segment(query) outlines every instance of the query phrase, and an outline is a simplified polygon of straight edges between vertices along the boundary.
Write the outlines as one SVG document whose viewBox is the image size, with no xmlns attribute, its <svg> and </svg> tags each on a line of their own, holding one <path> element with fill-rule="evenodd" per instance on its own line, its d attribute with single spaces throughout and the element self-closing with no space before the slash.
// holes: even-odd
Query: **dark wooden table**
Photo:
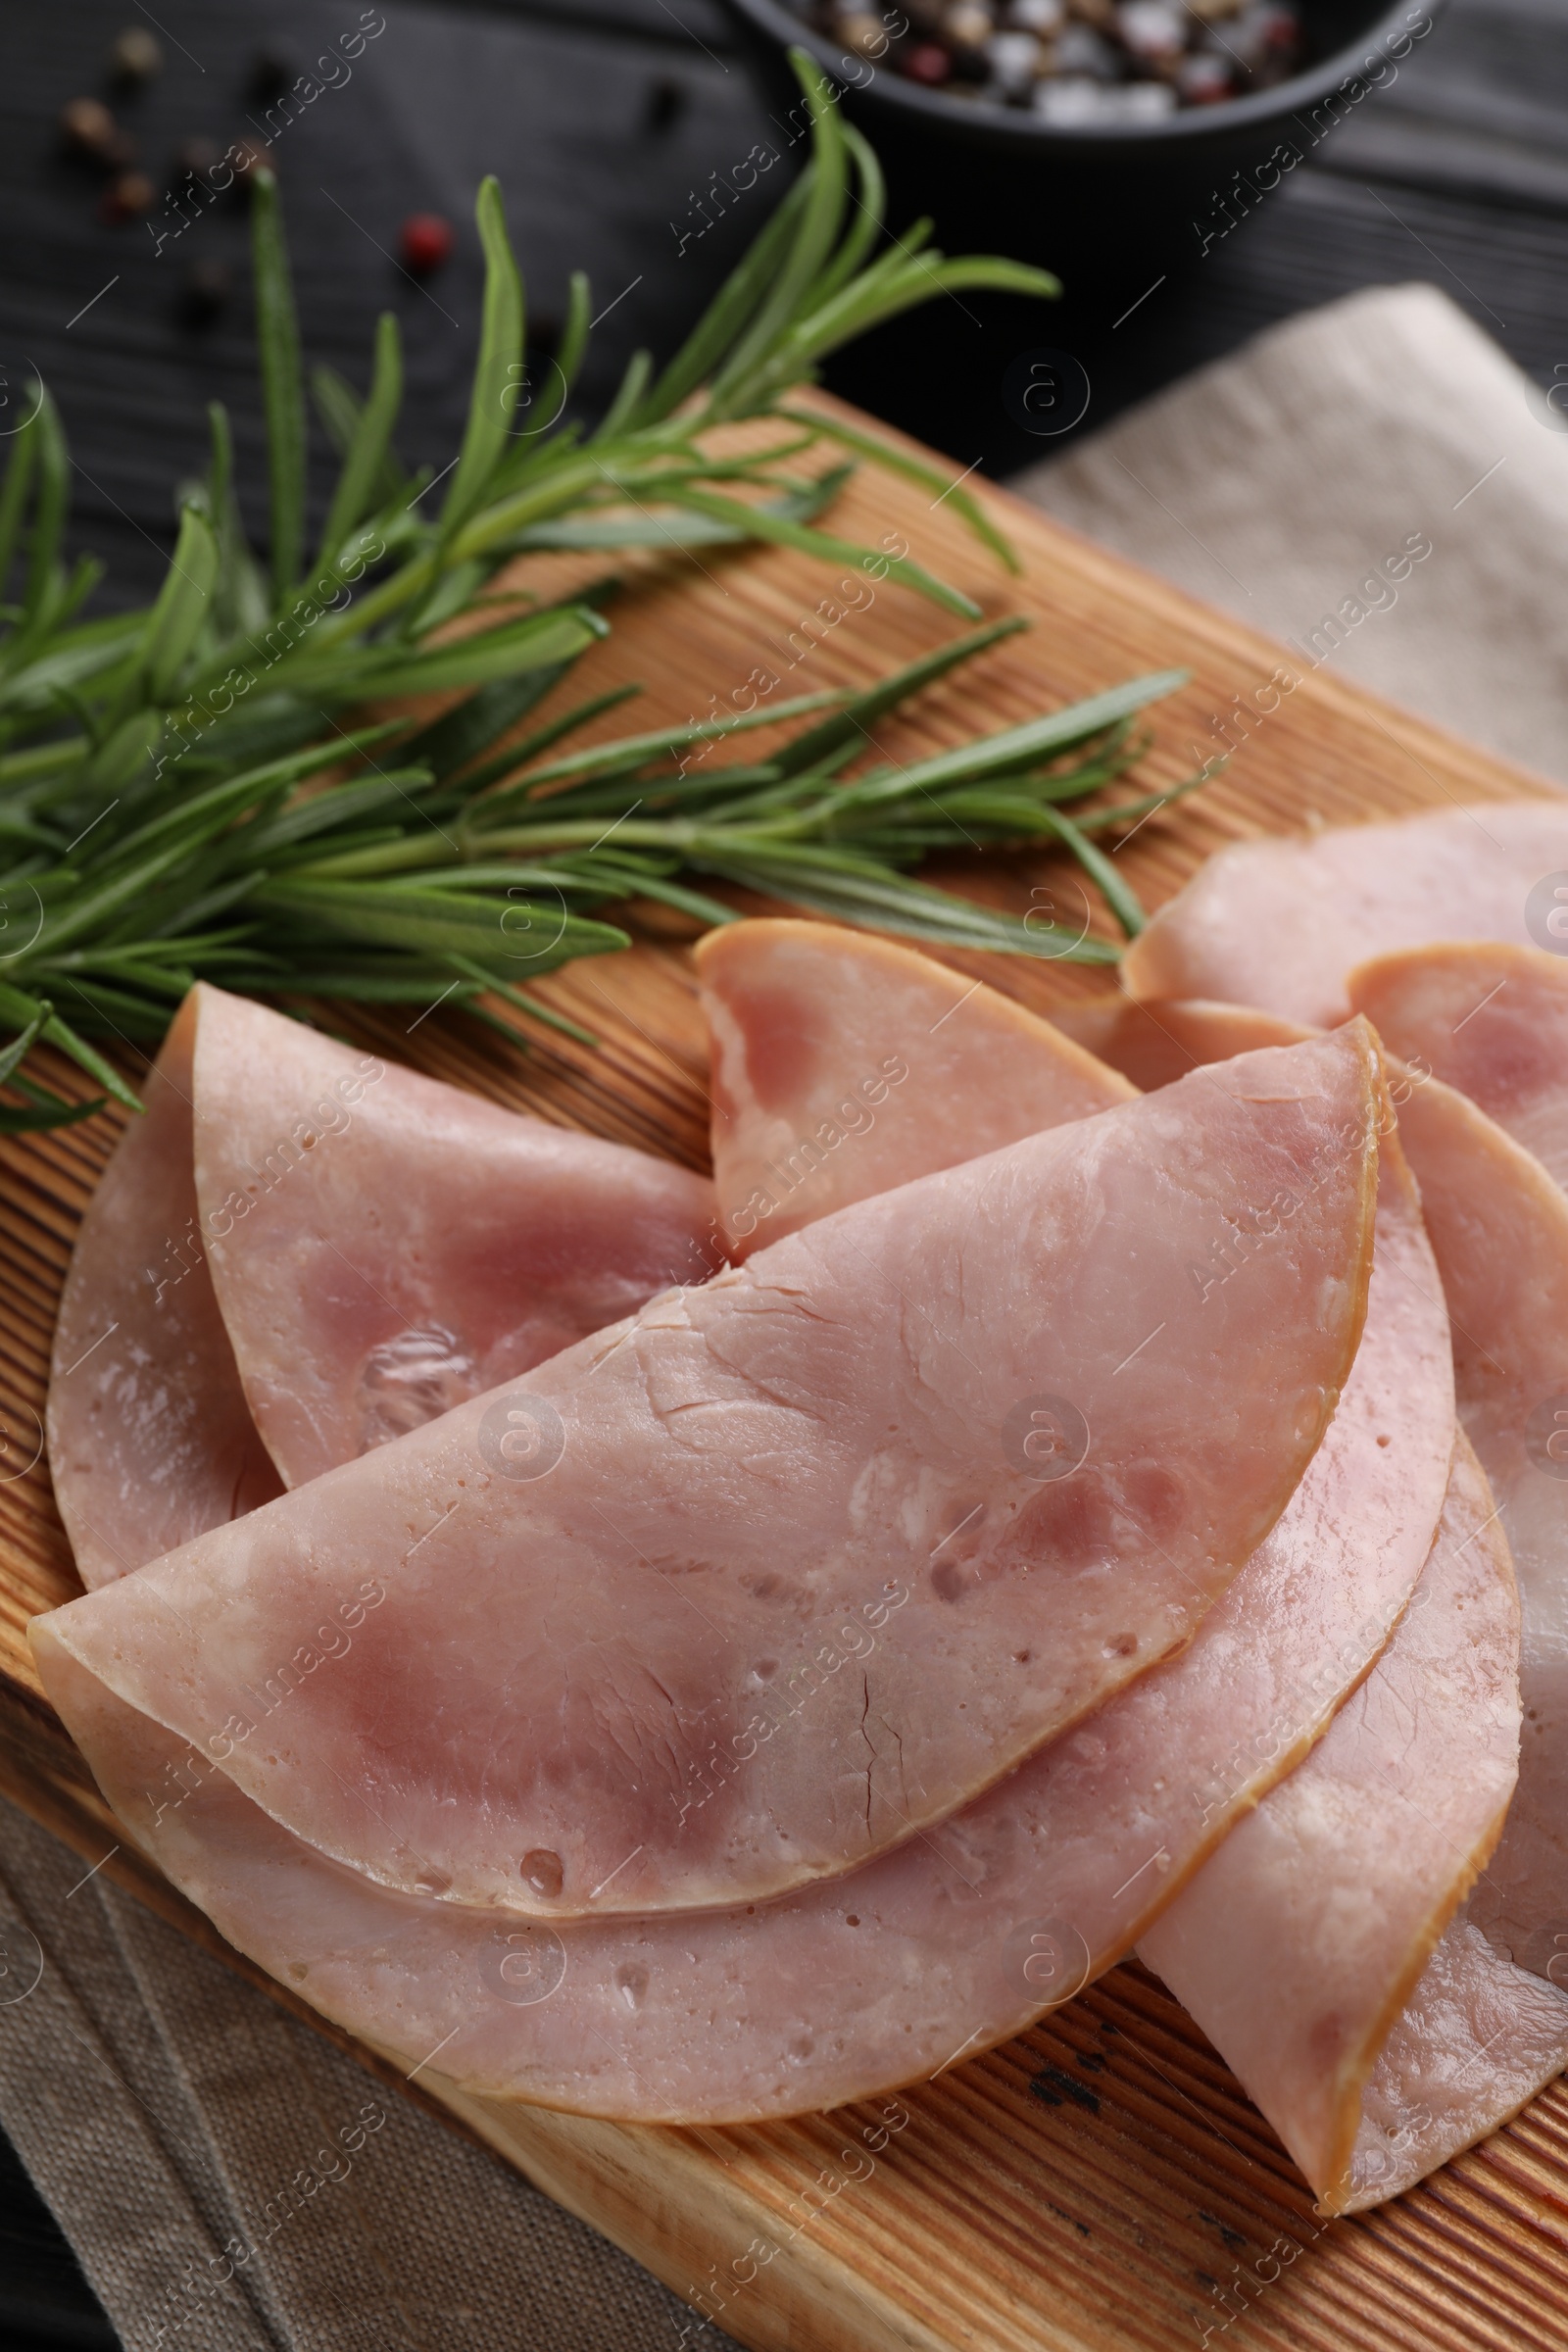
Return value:
<svg viewBox="0 0 1568 2352">
<path fill-rule="evenodd" d="M 375 314 L 390 306 L 402 319 L 410 364 L 405 458 L 444 465 L 458 443 L 481 282 L 468 207 L 480 172 L 501 175 L 540 340 L 559 317 L 570 269 L 587 267 L 603 313 L 583 398 L 601 403 L 637 345 L 669 350 L 760 222 L 764 194 L 696 237 L 695 194 L 763 134 L 764 117 L 717 0 L 492 0 L 488 7 L 382 4 L 385 24 L 342 87 L 327 92 L 275 143 L 310 353 L 362 384 Z M 1454 0 L 1435 33 L 1256 214 L 1125 316 L 1149 282 L 1133 264 L 1068 289 L 1044 337 L 1082 360 L 1094 388 L 1079 434 L 1279 319 L 1366 284 L 1427 278 L 1446 290 L 1540 382 L 1568 368 L 1568 11 L 1561 0 Z M 74 458 L 73 539 L 111 565 L 101 602 L 140 602 L 162 576 L 178 478 L 200 459 L 206 401 L 220 397 L 233 415 L 244 504 L 260 527 L 261 440 L 242 210 L 220 203 L 159 249 L 148 224 L 105 225 L 93 177 L 61 157 L 54 122 L 69 97 L 102 92 L 108 44 L 127 23 L 148 23 L 132 0 L 7 0 L 0 22 L 0 393 L 19 416 L 35 367 L 60 401 Z M 1043 454 L 1004 411 L 1001 385 L 1011 358 L 1042 340 L 1042 317 L 1025 305 L 967 300 L 888 329 L 834 365 L 834 387 L 954 455 L 1001 475 Z M 160 186 L 183 141 L 202 135 L 223 145 L 263 121 L 250 78 L 259 50 L 298 71 L 361 20 L 360 0 L 158 0 L 167 69 L 120 111 Z M 46 2212 L 0 2142 L 0 2332 L 14 2349 L 116 2342 Z M 404 216 L 426 209 L 451 216 L 460 230 L 452 262 L 420 287 L 389 260 Z M 187 309 L 194 265 L 225 267 L 231 299 L 203 324 Z M 1442 383 L 1412 383 L 1411 404 L 1443 401 Z"/>
</svg>

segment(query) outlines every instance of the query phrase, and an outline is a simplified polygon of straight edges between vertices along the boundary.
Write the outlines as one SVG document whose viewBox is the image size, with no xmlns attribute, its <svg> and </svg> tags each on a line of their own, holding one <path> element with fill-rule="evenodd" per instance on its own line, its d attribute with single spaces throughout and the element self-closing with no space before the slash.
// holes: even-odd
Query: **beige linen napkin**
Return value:
<svg viewBox="0 0 1568 2352">
<path fill-rule="evenodd" d="M 1291 641 L 1307 664 L 1322 663 L 1492 749 L 1568 782 L 1568 362 L 1549 395 L 1540 389 L 1443 293 L 1427 284 L 1365 290 L 1269 330 L 1238 355 L 1183 380 L 1066 455 L 1016 476 L 1010 486 L 1056 517 L 1266 632 Z"/>
<path fill-rule="evenodd" d="M 416 2110 L 123 1897 L 12 1809 L 0 1804 L 0 2117 L 132 2352 L 676 2352 L 684 2330 L 713 2352 L 725 2343 L 632 2263 L 490 2158 Z M 1561 778 L 1568 771 L 1568 414 L 1560 416 L 1444 295 L 1416 286 L 1361 294 L 1279 328 L 1015 485 L 1057 516 L 1396 700 Z"/>
<path fill-rule="evenodd" d="M 0 1799 L 0 2121 L 65 2230 L 128 2352 L 678 2352 L 683 2333 L 710 2352 L 729 2344 L 641 2268 L 482 2150 L 416 2108 L 113 1886 Z"/>
</svg>

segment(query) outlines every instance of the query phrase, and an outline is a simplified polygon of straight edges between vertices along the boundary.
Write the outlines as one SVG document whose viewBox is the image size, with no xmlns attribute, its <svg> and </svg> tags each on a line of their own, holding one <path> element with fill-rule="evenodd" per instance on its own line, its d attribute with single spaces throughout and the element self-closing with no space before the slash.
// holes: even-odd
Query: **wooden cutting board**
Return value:
<svg viewBox="0 0 1568 2352">
<path fill-rule="evenodd" d="M 890 2100 L 767 2128 L 697 2131 L 618 2127 L 465 2097 L 425 2065 L 405 2087 L 463 2124 L 670 2283 L 735 2338 L 768 2352 L 1129 2352 L 1228 2342 L 1288 2352 L 1568 2345 L 1568 2096 L 1554 2084 L 1514 2124 L 1396 2203 L 1358 2219 L 1318 2222 L 1304 2183 L 1226 2069 L 1152 1976 L 1128 1964 L 1024 2036 Z M 1305 663 L 995 492 L 981 492 L 1024 558 L 1022 578 L 1004 575 L 944 504 L 889 476 L 861 474 L 833 516 L 837 530 L 873 545 L 889 533 L 993 613 L 1022 611 L 1037 624 L 879 731 L 884 755 L 902 760 L 1023 718 L 1139 672 L 1186 664 L 1193 681 L 1152 713 L 1144 789 L 1188 776 L 1231 732 L 1236 758 L 1195 802 L 1147 823 L 1119 856 L 1148 905 L 1168 896 L 1214 846 L 1234 838 L 1549 789 Z M 107 1114 L 75 1129 L 0 1147 L 0 1787 L 104 1871 L 315 2025 L 314 2013 L 224 1947 L 205 1919 L 122 1844 L 77 1754 L 41 1695 L 23 1636 L 27 1619 L 78 1591 L 50 1494 L 39 1427 L 55 1304 L 76 1223 L 121 1123 Z M 647 686 L 633 726 L 710 715 L 763 668 L 783 695 L 870 678 L 949 637 L 956 624 L 905 590 L 840 579 L 796 555 L 775 550 L 642 571 L 570 695 L 632 678 Z M 596 1053 L 534 1030 L 524 1053 L 441 1013 L 345 1022 L 378 1050 L 514 1106 L 706 1165 L 706 1055 L 682 924 L 658 917 L 629 955 L 569 966 L 542 990 L 603 1040 Z M 1018 909 L 1053 899 L 1059 920 L 1083 919 L 1074 869 L 1034 855 L 948 867 L 955 885 Z M 948 959 L 1042 1010 L 1106 989 L 1104 973 L 1019 958 L 955 956 Z M 366 2064 L 401 2083 L 404 2070 L 362 2048 Z"/>
</svg>

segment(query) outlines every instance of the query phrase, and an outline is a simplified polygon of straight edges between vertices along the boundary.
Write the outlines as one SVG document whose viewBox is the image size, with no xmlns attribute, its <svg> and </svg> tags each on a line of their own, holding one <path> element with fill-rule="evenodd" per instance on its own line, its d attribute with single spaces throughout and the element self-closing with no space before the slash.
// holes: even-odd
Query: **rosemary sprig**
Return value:
<svg viewBox="0 0 1568 2352">
<path fill-rule="evenodd" d="M 561 740 L 620 698 L 604 695 L 507 741 L 605 629 L 605 589 L 547 606 L 499 571 L 533 550 L 781 544 L 834 562 L 859 562 L 971 618 L 970 601 L 909 560 L 874 555 L 818 526 L 858 461 L 879 463 L 943 492 L 1004 563 L 1012 553 L 968 494 L 921 462 L 785 401 L 844 340 L 938 292 L 984 285 L 1048 296 L 1055 281 L 1012 263 L 936 255 L 924 223 L 878 255 L 882 183 L 874 156 L 799 56 L 814 139 L 810 162 L 685 344 L 660 372 L 639 353 L 594 431 L 564 414 L 586 347 L 591 299 L 579 275 L 539 422 L 530 420 L 524 293 L 493 180 L 478 195 L 487 287 L 467 424 L 438 506 L 425 513 L 441 478 L 408 477 L 392 447 L 403 374 L 396 321 L 380 320 L 368 398 L 319 371 L 313 389 L 341 468 L 313 560 L 307 535 L 305 382 L 276 183 L 257 173 L 252 227 L 270 488 L 269 567 L 248 547 L 234 495 L 227 417 L 214 405 L 207 472 L 182 493 L 176 549 L 160 595 L 144 612 L 79 621 L 97 567 L 61 564 L 70 461 L 49 396 L 13 444 L 0 494 L 0 594 L 22 559 L 21 601 L 0 611 L 0 1130 L 56 1124 L 85 1113 L 24 1073 L 34 1046 L 56 1046 L 122 1102 L 135 1099 L 83 1032 L 155 1041 L 183 992 L 202 975 L 252 993 L 466 1006 L 483 1019 L 488 995 L 553 1028 L 587 1035 L 520 985 L 569 959 L 627 944 L 603 910 L 634 897 L 658 900 L 710 923 L 733 918 L 700 884 L 716 878 L 864 923 L 961 946 L 1109 961 L 1107 943 L 972 904 L 910 877 L 929 852 L 1044 840 L 1072 851 L 1129 932 L 1137 903 L 1088 836 L 1123 811 L 1064 813 L 1131 764 L 1133 714 L 1177 681 L 1166 673 L 903 769 L 884 762 L 845 782 L 885 712 L 1022 623 L 981 629 L 859 694 L 831 694 L 550 757 Z M 432 722 L 341 723 L 368 703 L 456 691 L 463 699 Z M 774 416 L 770 446 L 739 454 L 715 427 Z M 788 720 L 805 722 L 752 762 L 728 739 Z M 795 462 L 821 446 L 832 462 L 813 474 Z"/>
</svg>

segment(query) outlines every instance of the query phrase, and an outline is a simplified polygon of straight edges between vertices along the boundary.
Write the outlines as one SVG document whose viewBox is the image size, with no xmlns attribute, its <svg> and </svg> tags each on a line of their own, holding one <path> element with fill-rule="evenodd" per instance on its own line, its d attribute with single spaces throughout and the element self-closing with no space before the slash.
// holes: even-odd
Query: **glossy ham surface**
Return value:
<svg viewBox="0 0 1568 2352">
<path fill-rule="evenodd" d="M 57 1691 L 129 1833 L 239 1946 L 352 2031 L 397 2048 L 408 2067 L 441 2044 L 440 2068 L 469 2088 L 595 2113 L 653 2121 L 726 2121 L 827 2107 L 912 2080 L 1016 2031 L 1118 1958 L 1248 1806 L 1295 1765 L 1383 1645 L 1426 1559 L 1446 1481 L 1454 1413 L 1446 1320 L 1409 1179 L 1396 1146 L 1384 1152 L 1367 1324 L 1340 1407 L 1286 1512 L 1180 1655 L 1155 1668 L 962 1811 L 854 1873 L 761 1905 L 646 1920 L 530 1922 L 393 1893 L 318 1855 L 263 1814 L 215 1765 L 130 1710 L 67 1657 L 56 1658 Z"/>
<path fill-rule="evenodd" d="M 287 1485 L 294 1488 L 528 1370 L 673 1285 L 706 1280 L 724 1254 L 713 1240 L 713 1194 L 706 1179 L 649 1155 L 517 1113 L 350 1048 L 257 1004 L 202 986 L 194 1063 L 196 1187 L 212 1277 L 255 1421 Z"/>
<path fill-rule="evenodd" d="M 1469 943 L 1446 943 L 1369 961 L 1348 974 L 1348 991 L 1356 1008 L 1372 1019 L 1391 1051 L 1463 1093 L 1546 1167 L 1560 1187 L 1568 1183 L 1568 963 L 1541 950 Z"/>
<path fill-rule="evenodd" d="M 1442 1522 L 1411 1605 L 1377 1663 L 1303 1764 L 1262 1799 L 1143 1938 L 1139 1948 L 1242 2079 L 1330 2211 L 1344 2207 L 1362 2118 L 1364 2090 L 1394 2022 L 1497 1838 L 1516 1778 L 1520 1730 L 1518 1606 L 1512 1566 L 1488 1484 L 1466 1441 L 1458 1440 Z"/>
<path fill-rule="evenodd" d="M 1345 975 L 1371 956 L 1439 940 L 1487 940 L 1522 946 L 1532 944 L 1526 909 L 1533 891 L 1568 870 L 1568 803 L 1555 796 L 1538 801 L 1493 803 L 1375 825 L 1328 829 L 1303 839 L 1263 839 L 1235 845 L 1213 856 L 1178 895 L 1159 909 L 1127 952 L 1120 970 L 1124 988 L 1136 999 L 1215 999 L 1256 1006 L 1304 1023 L 1326 1026 L 1348 1017 Z"/>
<path fill-rule="evenodd" d="M 85 1212 L 67 1277 L 55 1335 L 47 1413 L 48 1454 L 54 1492 L 82 1580 L 90 1589 L 107 1583 L 278 1495 L 282 1485 L 253 1423 L 206 1265 L 193 1172 L 192 1062 L 197 1004 L 194 995 L 182 1005 L 144 1088 L 144 1114 L 129 1121 Z"/>
<path fill-rule="evenodd" d="M 737 1257 L 849 1203 L 1128 1099 L 1134 1090 L 1055 1028 L 991 988 L 894 942 L 817 922 L 771 918 L 742 922 L 708 933 L 695 952 L 711 1044 L 712 1152 L 720 1213 Z"/>
<path fill-rule="evenodd" d="M 754 1898 L 844 1871 L 945 1816 L 1189 1639 L 1277 1519 L 1315 1451 L 1358 1345 L 1370 1266 L 1380 1081 L 1367 1031 L 1357 1024 L 1328 1040 L 1258 1054 L 843 1211 L 556 1360 L 497 1397 L 473 1401 L 32 1629 L 46 1680 L 65 1652 L 207 1755 L 288 1829 L 388 1886 L 545 1916 L 675 1909 Z M 358 1608 L 363 1628 L 341 1653 L 333 1630 Z"/>
</svg>

